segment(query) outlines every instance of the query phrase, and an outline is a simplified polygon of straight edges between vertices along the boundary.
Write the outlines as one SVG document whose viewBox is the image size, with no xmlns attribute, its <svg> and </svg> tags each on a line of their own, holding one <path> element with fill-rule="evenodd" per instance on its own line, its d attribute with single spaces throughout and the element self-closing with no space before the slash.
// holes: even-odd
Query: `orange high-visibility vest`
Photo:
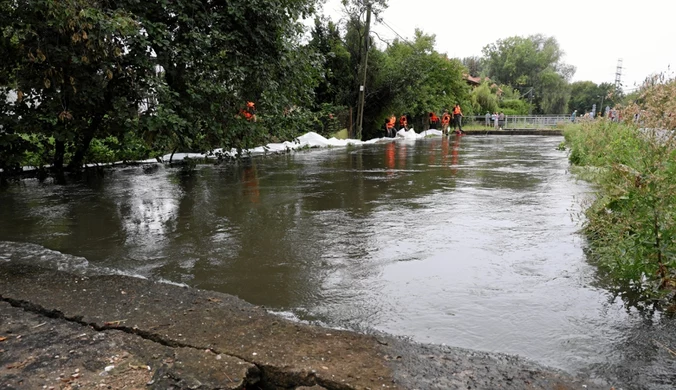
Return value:
<svg viewBox="0 0 676 390">
<path fill-rule="evenodd" d="M 436 123 L 440 120 L 439 119 L 433 112 L 431 117 L 430 115 L 430 123 Z"/>
<path fill-rule="evenodd" d="M 400 126 L 405 127 L 407 126 L 407 120 L 406 116 L 401 116 L 400 119 Z"/>
<path fill-rule="evenodd" d="M 442 123 L 445 125 L 449 124 L 451 119 L 451 118 L 449 114 L 444 114 L 442 117 Z"/>
<path fill-rule="evenodd" d="M 396 122 L 396 118 L 397 117 L 394 116 L 390 117 L 388 122 L 386 126 L 387 126 L 388 129 L 394 128 Z"/>
<path fill-rule="evenodd" d="M 246 107 L 241 110 L 240 111 L 240 115 L 246 119 L 246 120 L 251 121 L 253 120 L 255 113 L 255 103 L 251 102 L 252 101 L 247 101 L 246 103 Z"/>
<path fill-rule="evenodd" d="M 240 113 L 246 120 L 251 120 L 253 117 L 253 113 L 252 113 L 247 110 L 241 110 Z"/>
<path fill-rule="evenodd" d="M 456 106 L 454 109 L 454 115 L 462 115 L 462 113 L 460 107 L 461 106 Z"/>
</svg>

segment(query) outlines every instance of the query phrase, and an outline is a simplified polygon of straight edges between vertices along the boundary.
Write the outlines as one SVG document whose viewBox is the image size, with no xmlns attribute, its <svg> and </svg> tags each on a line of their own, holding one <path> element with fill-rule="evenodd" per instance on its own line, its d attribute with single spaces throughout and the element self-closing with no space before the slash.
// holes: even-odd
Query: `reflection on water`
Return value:
<svg viewBox="0 0 676 390">
<path fill-rule="evenodd" d="M 29 183 L 0 193 L 0 240 L 32 243 L 88 261 L 91 266 L 110 268 L 233 294 L 276 311 L 289 311 L 302 318 L 355 329 L 374 328 L 428 342 L 523 355 L 536 361 L 573 371 L 608 372 L 627 381 L 638 378 L 649 388 L 665 388 L 674 378 L 674 363 L 661 345 L 676 347 L 674 321 L 657 313 L 644 314 L 617 301 L 597 281 L 594 269 L 586 263 L 578 225 L 572 218 L 589 189 L 567 173 L 567 156 L 555 148 L 562 138 L 514 137 L 457 137 L 395 142 L 356 148 L 316 150 L 254 160 L 236 166 L 199 168 L 191 174 L 163 167 L 116 169 L 103 179 L 63 186 Z M 5 242 L 0 248 L 0 259 L 47 259 L 55 253 Z"/>
</svg>

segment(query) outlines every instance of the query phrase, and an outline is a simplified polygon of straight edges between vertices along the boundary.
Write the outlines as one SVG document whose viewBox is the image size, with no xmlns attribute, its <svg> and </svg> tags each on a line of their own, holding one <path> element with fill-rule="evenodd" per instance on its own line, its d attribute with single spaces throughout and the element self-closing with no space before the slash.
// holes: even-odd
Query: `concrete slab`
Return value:
<svg viewBox="0 0 676 390">
<path fill-rule="evenodd" d="M 435 389 L 472 388 L 535 389 L 568 388 L 609 389 L 608 385 L 577 378 L 511 356 L 490 354 L 452 348 L 418 344 L 382 334 L 367 335 L 297 323 L 276 316 L 232 296 L 123 276 L 86 277 L 11 263 L 2 263 L 0 267 L 0 336 L 5 338 L 0 344 L 0 383 L 6 388 L 27 389 L 49 387 L 93 388 L 101 384 L 111 388 L 196 389 L 291 389 L 316 386 L 327 389 Z"/>
</svg>

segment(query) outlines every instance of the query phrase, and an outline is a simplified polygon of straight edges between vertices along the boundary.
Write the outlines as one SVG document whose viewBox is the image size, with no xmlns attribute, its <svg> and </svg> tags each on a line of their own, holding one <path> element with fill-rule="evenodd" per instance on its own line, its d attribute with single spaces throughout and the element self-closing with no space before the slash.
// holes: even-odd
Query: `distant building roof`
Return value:
<svg viewBox="0 0 676 390">
<path fill-rule="evenodd" d="M 479 76 L 474 77 L 468 74 L 463 74 L 463 79 L 464 79 L 471 85 L 476 86 L 481 85 L 482 81 L 486 81 L 490 82 L 492 80 L 488 77 L 483 78 Z"/>
<path fill-rule="evenodd" d="M 468 74 L 463 74 L 463 77 L 469 84 L 474 85 L 480 85 L 481 83 L 481 77 L 474 77 Z"/>
</svg>

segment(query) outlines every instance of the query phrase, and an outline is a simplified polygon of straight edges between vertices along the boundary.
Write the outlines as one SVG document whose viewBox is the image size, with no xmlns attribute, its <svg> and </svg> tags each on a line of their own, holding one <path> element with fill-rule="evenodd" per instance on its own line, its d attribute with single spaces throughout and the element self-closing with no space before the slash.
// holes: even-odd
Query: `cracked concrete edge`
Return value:
<svg viewBox="0 0 676 390">
<path fill-rule="evenodd" d="M 176 350 L 176 354 L 185 356 L 184 361 L 188 361 L 187 368 L 178 368 L 174 365 L 168 366 L 166 364 L 161 366 L 148 384 L 152 388 L 206 389 L 212 387 L 204 387 L 203 380 L 197 379 L 194 374 L 199 374 L 203 377 L 213 376 L 213 371 L 224 374 L 227 381 L 223 380 L 212 388 L 221 388 L 244 389 L 249 384 L 254 384 L 262 381 L 268 386 L 272 385 L 276 388 L 293 388 L 297 386 L 323 389 L 322 384 L 329 390 L 353 389 L 352 386 L 335 382 L 329 379 L 321 378 L 313 369 L 309 372 L 289 370 L 288 367 L 280 368 L 273 365 L 266 365 L 211 348 L 204 349 L 201 347 L 163 338 L 156 334 L 129 327 L 105 325 L 83 321 L 84 316 L 69 317 L 54 309 L 47 309 L 31 302 L 9 298 L 0 295 L 0 302 L 5 302 L 14 307 L 36 315 L 67 322 L 90 328 L 97 332 L 115 331 L 139 337 L 145 340 Z M 200 363 L 200 359 L 193 352 L 206 353 L 246 366 L 246 374 L 238 376 L 233 379 L 213 363 L 208 364 L 208 369 L 198 373 L 194 366 L 194 362 Z M 235 387 L 223 387 L 223 383 L 234 383 Z"/>
<path fill-rule="evenodd" d="M 320 386 L 329 389 L 408 388 L 514 388 L 575 388 L 600 389 L 609 387 L 574 378 L 564 373 L 535 365 L 510 356 L 419 344 L 385 335 L 366 335 L 296 323 L 272 315 L 259 308 L 228 295 L 158 283 L 146 280 L 117 276 L 84 277 L 22 265 L 0 264 L 0 298 L 28 311 L 90 327 L 98 332 L 109 331 L 123 332 L 168 348 L 205 351 L 252 365 L 247 382 L 257 382 L 265 388 L 287 388 Z M 183 372 L 183 379 L 176 380 L 176 371 L 165 370 L 164 385 L 187 386 L 190 373 Z"/>
<path fill-rule="evenodd" d="M 84 277 L 22 265 L 0 264 L 0 295 L 2 299 L 28 310 L 47 316 L 75 322 L 100 331 L 112 329 L 129 333 L 172 348 L 181 347 L 207 350 L 237 358 L 257 366 L 262 373 L 262 378 L 274 386 L 284 387 L 321 385 L 329 389 L 369 388 L 374 387 L 393 388 L 389 369 L 373 347 L 374 341 L 369 337 L 350 332 L 326 329 L 285 320 L 231 296 L 205 291 L 155 283 L 147 280 L 118 276 Z M 359 379 L 355 379 L 354 372 L 360 372 Z"/>
<path fill-rule="evenodd" d="M 234 359 L 220 358 L 209 351 L 202 351 L 180 348 L 171 348 L 116 330 L 98 331 L 88 326 L 31 312 L 0 300 L 0 387 L 4 389 L 34 389 L 117 388 L 143 389 L 196 388 L 196 382 L 204 389 L 244 389 L 249 385 L 256 384 L 260 378 L 256 367 Z M 184 362 L 192 366 L 186 372 Z M 206 367 L 206 375 L 199 368 Z M 169 377 L 176 380 L 168 382 Z M 223 378 L 231 378 L 226 382 Z"/>
<path fill-rule="evenodd" d="M 285 371 L 273 366 L 266 367 L 211 349 L 204 349 L 191 345 L 161 338 L 156 335 L 133 328 L 113 326 L 102 326 L 84 321 L 83 316 L 69 317 L 54 309 L 48 309 L 31 302 L 9 298 L 0 295 L 0 309 L 4 304 L 23 313 L 14 316 L 26 317 L 26 313 L 41 319 L 48 319 L 60 325 L 66 324 L 79 326 L 83 330 L 100 333 L 107 332 L 121 334 L 132 338 L 137 337 L 144 341 L 172 350 L 174 356 L 171 362 L 155 360 L 152 378 L 145 384 L 152 389 L 244 389 L 264 381 L 266 387 L 272 383 L 274 387 L 294 388 L 300 384 L 308 384 L 312 386 L 317 379 L 312 373 L 308 376 L 314 380 L 298 380 L 295 373 Z M 225 368 L 226 365 L 239 366 L 240 372 L 234 375 Z M 112 370 L 105 375 L 112 377 L 116 372 Z M 342 388 L 342 386 L 333 386 L 329 384 L 330 388 Z M 99 371 L 107 368 L 100 364 Z M 2 374 L 0 370 L 0 384 L 2 384 Z M 24 331 L 20 337 L 27 336 Z M 0 368 L 3 362 L 0 358 Z M 106 350 L 105 346 L 99 348 Z"/>
</svg>

